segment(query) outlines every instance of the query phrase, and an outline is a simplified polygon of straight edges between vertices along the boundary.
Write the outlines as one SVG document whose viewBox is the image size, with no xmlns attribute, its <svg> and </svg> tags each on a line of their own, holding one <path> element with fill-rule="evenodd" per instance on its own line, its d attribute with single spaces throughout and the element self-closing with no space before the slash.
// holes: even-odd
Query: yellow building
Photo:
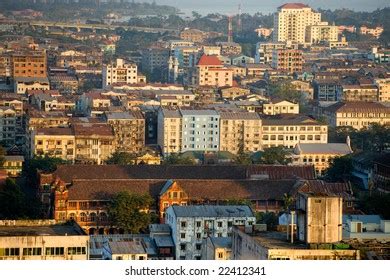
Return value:
<svg viewBox="0 0 390 280">
<path fill-rule="evenodd" d="M 74 162 L 75 158 L 75 137 L 73 132 L 71 128 L 62 128 L 58 127 L 56 128 L 38 128 L 32 131 L 31 133 L 30 156 L 32 157 L 35 155 L 41 156 L 46 155 L 59 158 L 73 162 Z"/>
<path fill-rule="evenodd" d="M 294 148 L 299 143 L 328 143 L 328 126 L 320 123 L 307 116 L 286 114 L 288 115 L 283 115 L 264 117 L 262 119 L 262 142 L 263 148 L 282 146 L 289 148 Z"/>
<path fill-rule="evenodd" d="M 328 168 L 331 161 L 336 157 L 341 157 L 352 153 L 352 150 L 350 146 L 350 141 L 348 137 L 347 143 L 298 143 L 295 147 L 293 154 L 293 165 L 313 165 L 318 176 L 324 175 L 324 171 Z"/>
<path fill-rule="evenodd" d="M 263 114 L 269 115 L 290 114 L 299 114 L 299 104 L 284 100 L 275 99 L 270 101 L 270 102 L 263 105 Z"/>
<path fill-rule="evenodd" d="M 227 151 L 236 155 L 242 148 L 244 152 L 255 152 L 261 150 L 261 119 L 257 113 L 243 112 L 220 112 L 220 151 Z"/>
<path fill-rule="evenodd" d="M 201 43 L 207 38 L 207 34 L 204 32 L 200 30 L 196 29 L 191 29 L 187 28 L 180 32 L 180 38 L 184 40 L 193 42 L 197 43 Z"/>
<path fill-rule="evenodd" d="M 322 109 L 323 115 L 327 117 L 329 123 L 332 127 L 345 126 L 350 126 L 354 128 L 359 130 L 367 127 L 371 124 L 376 123 L 384 125 L 386 124 L 390 124 L 390 108 L 380 103 L 372 102 L 339 102 L 329 106 Z"/>
<path fill-rule="evenodd" d="M 316 25 L 321 22 L 321 14 L 313 11 L 310 7 L 304 4 L 298 3 L 288 3 L 279 7 L 277 12 L 274 18 L 274 23 L 273 42 L 285 42 L 289 41 L 303 44 L 306 42 L 305 38 L 306 26 Z"/>
<path fill-rule="evenodd" d="M 17 177 L 21 175 L 23 167 L 24 157 L 22 156 L 14 155 L 16 156 L 10 155 L 6 155 L 5 157 L 4 155 L 5 161 L 2 168 L 0 168 L 7 171 L 8 176 L 13 177 Z"/>
<path fill-rule="evenodd" d="M 208 56 L 203 54 L 197 65 L 196 80 L 196 84 L 200 86 L 212 86 L 216 87 L 233 86 L 233 70 L 228 68 L 224 67 L 222 63 L 217 56 L 213 55 Z"/>
<path fill-rule="evenodd" d="M 376 85 L 378 89 L 378 101 L 383 102 L 390 102 L 390 78 L 387 78 L 381 79 L 378 78 L 374 80 Z"/>
</svg>

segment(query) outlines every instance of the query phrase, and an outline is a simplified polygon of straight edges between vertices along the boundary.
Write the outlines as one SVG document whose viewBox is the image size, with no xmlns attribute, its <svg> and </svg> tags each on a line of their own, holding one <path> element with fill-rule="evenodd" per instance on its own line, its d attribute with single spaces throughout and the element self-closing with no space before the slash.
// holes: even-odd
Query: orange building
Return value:
<svg viewBox="0 0 390 280">
<path fill-rule="evenodd" d="M 46 51 L 32 51 L 28 50 L 30 51 L 25 51 L 14 54 L 12 58 L 13 73 L 13 77 L 26 77 L 43 78 L 47 78 L 47 66 Z"/>
<path fill-rule="evenodd" d="M 276 50 L 277 49 L 273 50 L 272 61 L 272 67 L 275 69 L 288 72 L 291 73 L 296 72 L 300 72 L 302 71 L 303 61 L 303 54 L 302 50 L 294 49 L 280 49 Z"/>
<path fill-rule="evenodd" d="M 229 68 L 224 67 L 222 63 L 216 55 L 204 55 L 200 59 L 197 65 L 197 85 L 202 86 L 212 86 L 216 87 L 233 86 L 233 70 Z"/>
</svg>

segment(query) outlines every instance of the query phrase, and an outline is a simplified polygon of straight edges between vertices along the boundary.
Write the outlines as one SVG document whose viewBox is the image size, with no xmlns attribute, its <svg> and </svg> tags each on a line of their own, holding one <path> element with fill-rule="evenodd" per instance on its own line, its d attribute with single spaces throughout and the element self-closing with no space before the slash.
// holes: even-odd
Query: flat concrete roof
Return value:
<svg viewBox="0 0 390 280">
<path fill-rule="evenodd" d="M 9 237 L 16 236 L 69 236 L 82 235 L 86 235 L 82 230 L 77 227 L 70 225 L 61 224 L 61 225 L 34 226 L 0 226 L 0 237 L 5 237 L 5 236 Z"/>
</svg>

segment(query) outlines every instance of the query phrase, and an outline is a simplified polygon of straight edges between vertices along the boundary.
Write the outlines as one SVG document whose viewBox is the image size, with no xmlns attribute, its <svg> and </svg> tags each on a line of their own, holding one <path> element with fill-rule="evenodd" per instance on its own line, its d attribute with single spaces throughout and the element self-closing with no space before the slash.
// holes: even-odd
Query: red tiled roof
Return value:
<svg viewBox="0 0 390 280">
<path fill-rule="evenodd" d="M 207 65 L 211 66 L 222 65 L 222 63 L 216 55 L 209 55 L 203 54 L 198 63 L 198 65 L 200 65 L 207 66 Z"/>
<path fill-rule="evenodd" d="M 298 9 L 310 7 L 308 5 L 301 3 L 287 3 L 279 7 L 279 9 Z"/>
</svg>

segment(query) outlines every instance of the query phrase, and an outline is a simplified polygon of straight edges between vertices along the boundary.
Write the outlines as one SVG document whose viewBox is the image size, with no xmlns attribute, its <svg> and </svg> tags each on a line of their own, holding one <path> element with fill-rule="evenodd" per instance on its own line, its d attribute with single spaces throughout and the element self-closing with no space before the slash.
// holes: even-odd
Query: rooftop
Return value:
<svg viewBox="0 0 390 280">
<path fill-rule="evenodd" d="M 211 205 L 193 205 L 185 206 L 173 205 L 172 208 L 177 218 L 178 217 L 254 217 L 254 214 L 249 206 L 241 205 L 231 205 L 227 206 Z"/>
<path fill-rule="evenodd" d="M 64 236 L 85 235 L 81 228 L 76 225 L 66 224 L 56 224 L 54 220 L 38 221 L 34 221 L 23 223 L 23 220 L 20 224 L 18 221 L 6 221 L 2 220 L 4 221 L 0 221 L 0 236 Z"/>
<path fill-rule="evenodd" d="M 209 55 L 203 54 L 200 59 L 197 65 L 204 66 L 221 66 L 223 65 L 221 61 L 219 60 L 218 56 L 214 55 Z"/>
<path fill-rule="evenodd" d="M 297 143 L 297 148 L 300 154 L 332 154 L 343 155 L 352 153 L 352 151 L 349 145 L 345 143 Z"/>
<path fill-rule="evenodd" d="M 109 241 L 108 244 L 112 254 L 146 254 L 146 252 L 145 248 L 142 243 L 142 241 L 136 240 L 132 241 Z"/>
<path fill-rule="evenodd" d="M 296 9 L 309 8 L 309 6 L 305 4 L 301 3 L 287 3 L 281 6 L 277 8 L 281 9 Z"/>
</svg>

